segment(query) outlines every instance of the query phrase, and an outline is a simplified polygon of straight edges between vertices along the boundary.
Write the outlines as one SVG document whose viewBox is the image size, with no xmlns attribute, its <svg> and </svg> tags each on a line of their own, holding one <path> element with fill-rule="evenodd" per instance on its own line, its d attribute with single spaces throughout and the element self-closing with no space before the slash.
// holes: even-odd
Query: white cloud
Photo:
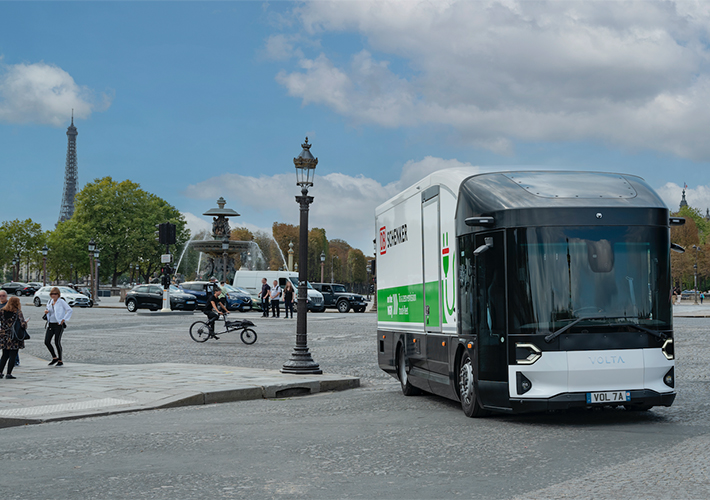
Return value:
<svg viewBox="0 0 710 500">
<path fill-rule="evenodd" d="M 310 207 L 309 226 L 325 228 L 329 239 L 337 238 L 342 239 L 367 253 L 371 253 L 374 230 L 374 211 L 378 205 L 432 172 L 446 168 L 472 166 L 454 159 L 444 159 L 428 156 L 420 161 L 408 161 L 404 166 L 399 180 L 385 185 L 368 177 L 333 173 L 318 177 L 314 186 L 309 193 L 317 199 Z M 246 207 L 257 213 L 273 210 L 278 214 L 279 222 L 298 224 L 299 212 L 294 196 L 299 192 L 292 175 L 282 174 L 266 177 L 251 177 L 238 174 L 225 174 L 187 187 L 185 193 L 188 198 L 211 200 L 221 196 L 234 200 L 233 206 Z M 189 213 L 183 213 L 191 231 L 210 228 L 209 222 Z M 262 230 L 270 233 L 270 228 L 264 229 L 253 225 L 246 221 L 231 222 L 233 226 L 247 227 L 251 230 Z M 291 193 L 288 195 L 273 195 L 273 193 Z"/>
<path fill-rule="evenodd" d="M 425 0 L 393 1 L 363 0 L 356 2 L 309 2 L 293 10 L 310 38 L 333 33 L 357 33 L 365 38 L 369 49 L 352 54 L 348 62 L 339 65 L 327 50 L 312 58 L 297 56 L 295 46 L 288 50 L 299 59 L 299 69 L 281 71 L 276 78 L 292 96 L 301 98 L 304 105 L 320 104 L 356 121 L 391 127 L 406 127 L 427 124 L 450 126 L 472 144 L 501 153 L 510 152 L 513 140 L 535 141 L 602 140 L 622 147 L 655 149 L 698 160 L 710 160 L 710 143 L 704 136 L 710 125 L 710 49 L 706 43 L 710 33 L 710 8 L 703 3 L 654 1 L 634 2 L 577 2 L 477 1 L 455 0 L 432 2 Z"/>
<path fill-rule="evenodd" d="M 0 121 L 15 123 L 37 123 L 58 126 L 65 125 L 73 109 L 75 117 L 86 118 L 94 111 L 103 111 L 109 107 L 112 97 L 105 94 L 98 96 L 87 87 L 78 85 L 67 72 L 54 65 L 39 62 L 32 64 L 0 65 Z"/>
<path fill-rule="evenodd" d="M 686 201 L 690 207 L 698 209 L 704 215 L 709 207 L 710 209 L 710 185 L 700 185 L 693 188 L 686 189 Z M 671 182 L 669 182 L 656 190 L 667 206 L 673 213 L 679 210 L 682 194 L 683 187 Z"/>
</svg>

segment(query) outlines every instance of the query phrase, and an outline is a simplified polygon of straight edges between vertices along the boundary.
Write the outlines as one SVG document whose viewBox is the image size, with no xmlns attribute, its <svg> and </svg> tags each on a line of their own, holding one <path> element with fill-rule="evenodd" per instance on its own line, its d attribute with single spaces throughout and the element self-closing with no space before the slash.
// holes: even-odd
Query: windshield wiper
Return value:
<svg viewBox="0 0 710 500">
<path fill-rule="evenodd" d="M 626 316 L 613 316 L 609 317 L 589 316 L 578 318 L 563 327 L 548 335 L 543 339 L 548 343 L 580 322 L 587 320 L 601 320 L 624 319 L 633 319 Z M 653 331 L 634 323 L 618 323 L 613 326 L 617 326 L 621 325 L 633 327 L 662 339 L 666 338 L 665 334 Z"/>
<path fill-rule="evenodd" d="M 664 340 L 668 338 L 666 334 L 662 332 L 655 331 L 634 323 L 617 323 L 612 326 L 622 325 L 631 327 L 643 332 L 647 333 L 659 339 Z"/>
</svg>

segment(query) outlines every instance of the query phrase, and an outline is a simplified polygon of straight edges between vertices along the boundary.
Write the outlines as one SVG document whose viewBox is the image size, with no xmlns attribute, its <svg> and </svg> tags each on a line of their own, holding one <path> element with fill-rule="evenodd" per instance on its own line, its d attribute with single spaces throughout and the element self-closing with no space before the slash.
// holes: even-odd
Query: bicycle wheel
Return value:
<svg viewBox="0 0 710 500">
<path fill-rule="evenodd" d="M 191 325 L 190 330 L 190 335 L 193 340 L 197 342 L 204 342 L 208 340 L 209 336 L 209 326 L 206 322 L 198 321 Z"/>
<path fill-rule="evenodd" d="M 257 338 L 257 335 L 255 331 L 251 329 L 247 328 L 241 332 L 241 339 L 245 344 L 250 345 L 256 342 Z"/>
</svg>

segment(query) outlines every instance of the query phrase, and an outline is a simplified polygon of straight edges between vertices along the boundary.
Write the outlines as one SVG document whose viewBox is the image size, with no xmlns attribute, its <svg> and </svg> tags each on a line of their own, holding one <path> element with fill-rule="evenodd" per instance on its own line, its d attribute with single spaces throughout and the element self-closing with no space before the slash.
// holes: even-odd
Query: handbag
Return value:
<svg viewBox="0 0 710 500">
<path fill-rule="evenodd" d="M 18 319 L 14 322 L 13 326 L 13 330 L 10 338 L 14 341 L 22 341 L 29 340 L 30 337 L 26 330 Z"/>
</svg>

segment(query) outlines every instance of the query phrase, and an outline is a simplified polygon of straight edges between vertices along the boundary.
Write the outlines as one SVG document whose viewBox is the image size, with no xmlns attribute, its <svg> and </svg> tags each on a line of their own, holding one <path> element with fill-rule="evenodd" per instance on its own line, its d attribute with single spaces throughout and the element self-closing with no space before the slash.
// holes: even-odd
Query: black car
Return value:
<svg viewBox="0 0 710 500">
<path fill-rule="evenodd" d="M 312 283 L 313 288 L 319 291 L 323 295 L 324 303 L 326 308 L 337 308 L 340 313 L 347 313 L 352 309 L 356 312 L 364 312 L 367 305 L 365 298 L 361 295 L 353 293 L 347 292 L 345 286 L 341 284 L 325 283 Z"/>
<path fill-rule="evenodd" d="M 163 290 L 160 285 L 148 284 L 136 286 L 126 294 L 125 303 L 129 312 L 134 312 L 140 308 L 146 308 L 154 311 L 162 308 L 163 294 Z M 195 310 L 197 303 L 194 296 L 189 294 L 184 293 L 172 285 L 169 292 L 171 310 L 181 310 L 190 311 Z"/>
<path fill-rule="evenodd" d="M 6 291 L 10 295 L 23 296 L 27 296 L 34 295 L 36 289 L 30 285 L 26 283 L 18 282 L 9 282 L 2 285 L 2 289 Z"/>
<path fill-rule="evenodd" d="M 227 305 L 227 309 L 231 311 L 237 310 L 241 312 L 250 311 L 254 306 L 250 295 L 245 290 L 229 285 L 224 285 L 227 292 L 226 299 Z M 202 281 L 193 281 L 189 282 L 184 282 L 179 285 L 181 291 L 195 296 L 198 304 L 198 308 L 203 310 L 207 308 L 207 297 L 214 287 L 218 286 L 214 282 Z"/>
</svg>

